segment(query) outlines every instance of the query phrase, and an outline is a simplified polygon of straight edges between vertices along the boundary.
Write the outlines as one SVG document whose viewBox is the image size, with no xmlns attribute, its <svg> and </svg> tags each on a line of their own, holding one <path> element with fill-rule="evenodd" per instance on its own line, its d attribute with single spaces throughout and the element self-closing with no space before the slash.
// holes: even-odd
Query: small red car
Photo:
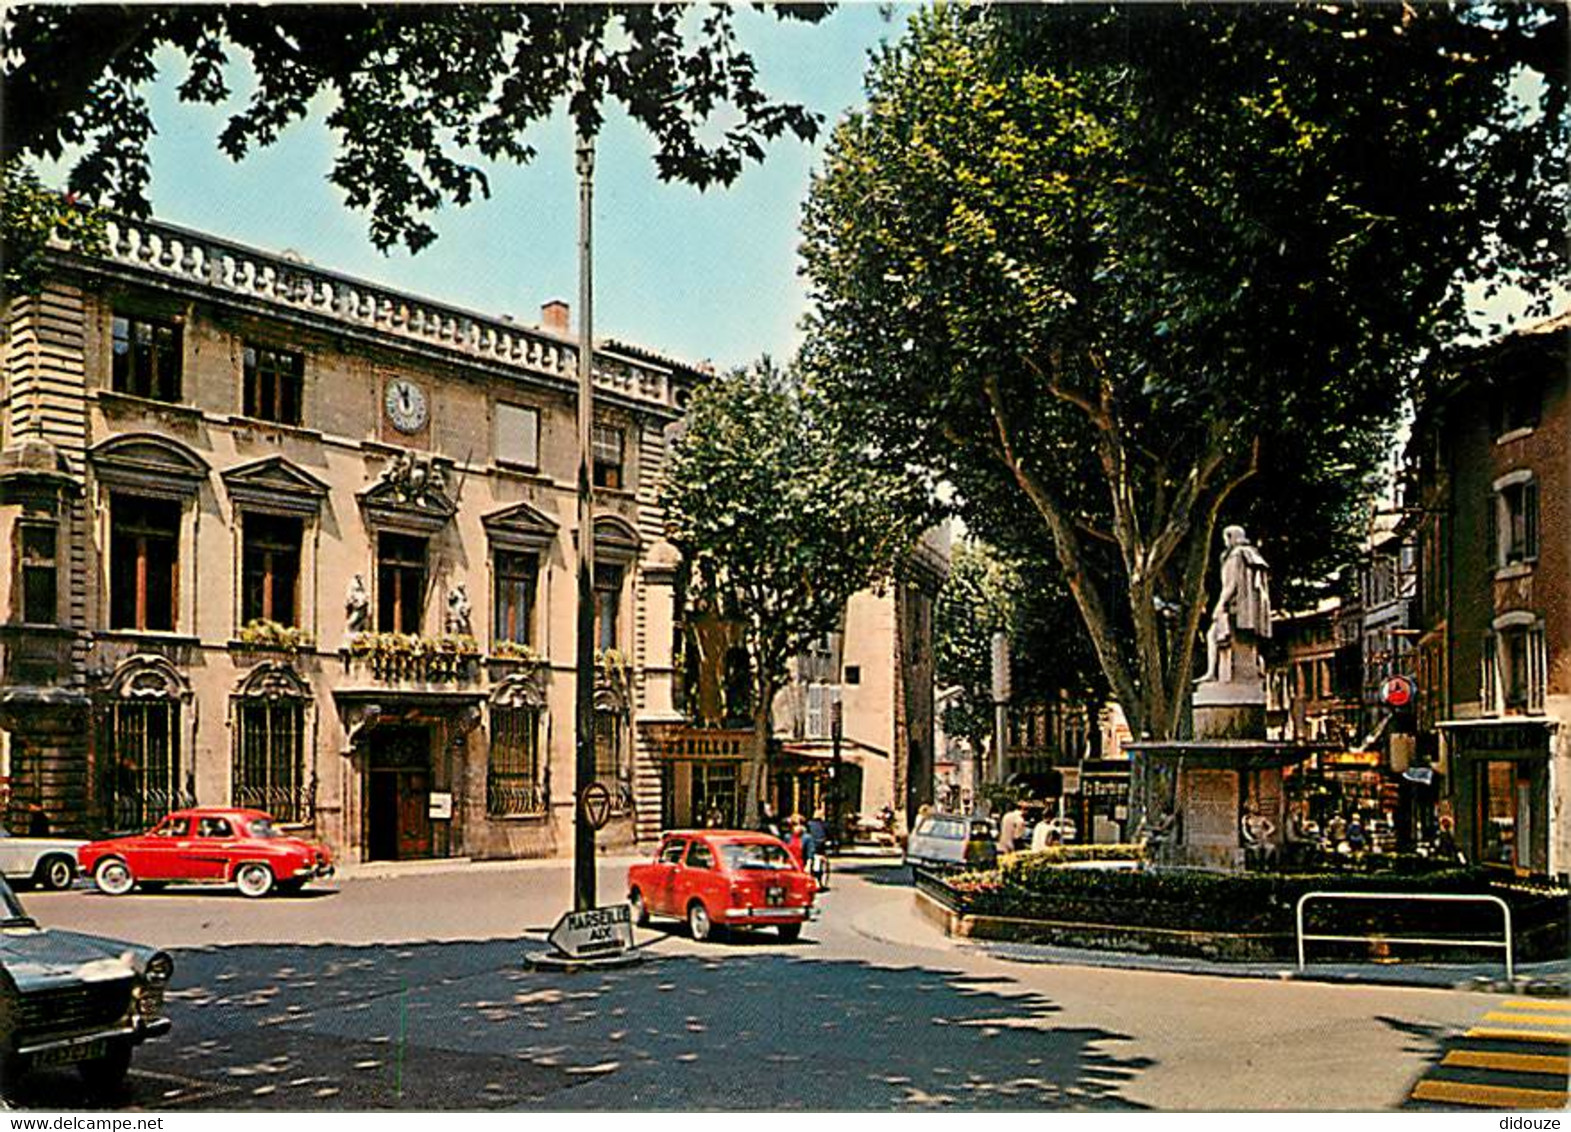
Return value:
<svg viewBox="0 0 1571 1132">
<path fill-rule="evenodd" d="M 325 847 L 279 831 L 268 814 L 255 810 L 218 807 L 202 807 L 173 812 L 146 833 L 90 842 L 77 849 L 78 862 L 83 872 L 92 875 L 99 890 L 111 896 L 123 895 L 139 884 L 144 891 L 160 891 L 168 882 L 234 883 L 245 897 L 260 898 L 274 891 L 287 894 L 299 891 L 309 879 L 333 875 L 332 861 Z"/>
<path fill-rule="evenodd" d="M 685 919 L 694 940 L 705 940 L 714 927 L 774 925 L 786 942 L 797 940 L 804 922 L 812 916 L 817 884 L 798 864 L 781 840 L 760 832 L 703 830 L 670 832 L 664 836 L 653 860 L 631 866 L 628 873 L 628 899 L 636 922 L 643 925 L 654 915 Z"/>
</svg>

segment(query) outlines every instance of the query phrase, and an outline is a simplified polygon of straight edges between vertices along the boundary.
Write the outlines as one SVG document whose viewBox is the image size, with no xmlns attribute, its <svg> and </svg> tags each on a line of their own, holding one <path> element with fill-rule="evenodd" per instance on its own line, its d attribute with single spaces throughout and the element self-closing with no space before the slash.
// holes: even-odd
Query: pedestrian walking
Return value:
<svg viewBox="0 0 1571 1132">
<path fill-rule="evenodd" d="M 772 806 L 767 800 L 760 800 L 759 805 L 759 830 L 777 838 L 781 837 L 782 832 L 779 823 Z"/>
</svg>

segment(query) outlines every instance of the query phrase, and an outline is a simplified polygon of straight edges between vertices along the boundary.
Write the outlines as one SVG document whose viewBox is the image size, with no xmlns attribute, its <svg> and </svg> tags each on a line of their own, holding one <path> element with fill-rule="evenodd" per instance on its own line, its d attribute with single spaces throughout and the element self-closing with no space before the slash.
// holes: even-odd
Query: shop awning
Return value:
<svg viewBox="0 0 1571 1132">
<path fill-rule="evenodd" d="M 831 740 L 800 740 L 781 743 L 779 750 L 802 761 L 828 763 L 834 758 Z M 842 738 L 840 745 L 842 758 L 861 761 L 869 756 L 888 760 L 888 753 L 879 749 L 850 738 Z"/>
</svg>

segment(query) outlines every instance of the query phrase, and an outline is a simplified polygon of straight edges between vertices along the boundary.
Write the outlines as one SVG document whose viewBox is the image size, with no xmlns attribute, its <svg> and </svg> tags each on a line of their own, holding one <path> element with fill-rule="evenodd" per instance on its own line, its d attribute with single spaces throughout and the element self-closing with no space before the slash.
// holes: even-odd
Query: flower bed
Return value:
<svg viewBox="0 0 1571 1132">
<path fill-rule="evenodd" d="M 1395 859 L 1396 868 L 1365 872 L 1225 874 L 1198 870 L 1141 868 L 1124 870 L 1074 868 L 1076 850 L 1118 848 L 1086 846 L 1009 855 L 994 870 L 958 874 L 943 881 L 942 901 L 973 935 L 1237 958 L 1287 957 L 1292 951 L 1296 905 L 1300 896 L 1313 891 L 1501 895 L 1513 908 L 1518 946 L 1536 953 L 1556 946 L 1556 926 L 1565 921 L 1566 893 L 1522 893 L 1492 886 L 1482 870 L 1456 867 L 1417 870 L 1413 861 Z M 1498 938 L 1502 917 L 1493 904 L 1358 902 L 1312 904 L 1310 926 L 1314 933 L 1412 935 L 1458 938 Z M 1323 956 L 1368 954 L 1366 944 L 1322 945 Z M 1430 957 L 1481 959 L 1488 952 L 1443 947 Z M 1129 859 L 1126 847 L 1124 857 L 1110 852 L 1101 860 Z"/>
</svg>

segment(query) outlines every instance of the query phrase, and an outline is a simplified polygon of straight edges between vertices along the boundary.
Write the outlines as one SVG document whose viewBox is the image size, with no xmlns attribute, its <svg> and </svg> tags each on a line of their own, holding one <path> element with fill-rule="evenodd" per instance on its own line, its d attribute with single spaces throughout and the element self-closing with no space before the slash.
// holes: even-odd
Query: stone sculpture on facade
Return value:
<svg viewBox="0 0 1571 1132">
<path fill-rule="evenodd" d="M 356 574 L 349 586 L 345 601 L 346 627 L 347 633 L 352 636 L 366 631 L 369 627 L 370 604 L 368 595 L 361 575 Z"/>
<path fill-rule="evenodd" d="M 464 584 L 460 583 L 449 588 L 444 626 L 445 631 L 448 635 L 469 637 L 473 635 L 471 619 L 471 607 Z"/>
</svg>

